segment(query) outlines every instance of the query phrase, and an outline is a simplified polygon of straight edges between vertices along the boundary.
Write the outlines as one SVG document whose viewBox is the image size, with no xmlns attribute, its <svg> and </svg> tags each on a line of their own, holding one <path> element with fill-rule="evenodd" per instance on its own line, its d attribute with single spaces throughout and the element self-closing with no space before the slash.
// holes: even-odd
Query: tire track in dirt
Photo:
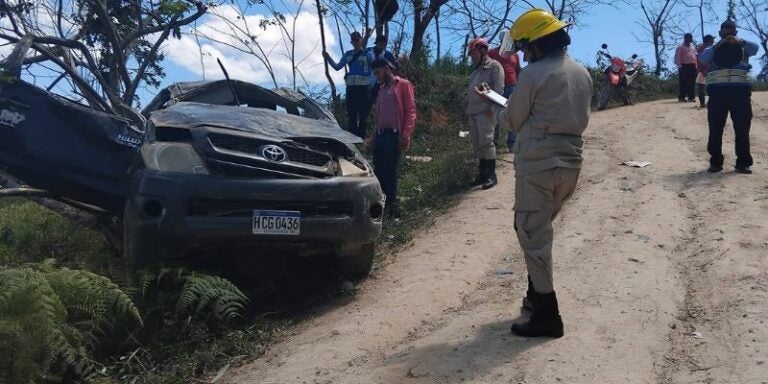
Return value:
<svg viewBox="0 0 768 384">
<path fill-rule="evenodd" d="M 265 357 L 238 369 L 226 378 L 229 383 L 682 383 L 691 382 L 752 383 L 756 377 L 768 377 L 765 364 L 758 364 L 759 350 L 766 340 L 760 317 L 765 318 L 767 277 L 759 268 L 766 260 L 761 245 L 768 219 L 767 177 L 758 173 L 748 178 L 729 174 L 711 176 L 700 171 L 706 166 L 704 112 L 663 100 L 594 114 L 586 139 L 585 164 L 578 190 L 556 223 L 556 279 L 567 335 L 559 340 L 531 340 L 510 336 L 509 327 L 517 316 L 525 282 L 525 269 L 512 228 L 513 172 L 508 167 L 500 173 L 500 186 L 492 190 L 472 192 L 403 250 L 387 259 L 392 260 L 364 283 L 355 298 L 297 326 L 270 348 Z M 639 170 L 618 165 L 623 160 L 649 160 L 654 165 Z M 763 140 L 755 140 L 756 156 L 766 162 Z M 694 328 L 704 334 L 703 340 L 689 336 Z M 512 270 L 512 274 L 495 274 L 498 267 Z M 765 127 L 765 120 L 757 120 L 756 127 Z M 732 362 L 736 356 L 748 357 L 740 362 Z M 768 97 L 759 94 L 756 99 L 768 102 Z"/>
</svg>

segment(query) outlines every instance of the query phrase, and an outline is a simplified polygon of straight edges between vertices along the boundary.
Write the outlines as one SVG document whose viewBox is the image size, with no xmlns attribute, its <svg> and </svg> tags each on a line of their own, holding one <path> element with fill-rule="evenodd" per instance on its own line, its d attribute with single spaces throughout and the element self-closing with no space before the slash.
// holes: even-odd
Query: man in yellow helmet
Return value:
<svg viewBox="0 0 768 384">
<path fill-rule="evenodd" d="M 592 91 L 592 80 L 586 69 L 568 57 L 565 50 L 571 41 L 565 29 L 568 25 L 544 10 L 531 10 L 519 17 L 509 34 L 516 49 L 521 50 L 528 65 L 521 71 L 515 91 L 510 96 L 506 109 L 499 113 L 499 124 L 518 133 L 517 140 L 514 146 L 516 174 L 515 205 L 515 227 L 528 269 L 528 291 L 522 307 L 532 311 L 529 321 L 512 325 L 513 334 L 529 337 L 545 336 L 560 337 L 564 334 L 553 282 L 552 248 L 553 242 L 553 221 L 565 202 L 575 191 L 582 163 L 583 133 L 588 124 Z"/>
</svg>

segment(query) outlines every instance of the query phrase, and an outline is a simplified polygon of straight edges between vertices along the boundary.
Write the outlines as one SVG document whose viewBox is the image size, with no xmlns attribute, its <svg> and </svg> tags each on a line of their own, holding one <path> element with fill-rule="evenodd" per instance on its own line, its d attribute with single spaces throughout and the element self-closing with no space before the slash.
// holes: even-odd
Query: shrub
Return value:
<svg viewBox="0 0 768 384">
<path fill-rule="evenodd" d="M 0 381 L 26 383 L 58 382 L 68 378 L 86 379 L 94 375 L 95 367 L 92 354 L 107 334 L 119 326 L 137 327 L 142 323 L 139 311 L 129 296 L 107 278 L 90 272 L 56 267 L 51 260 L 42 263 L 28 264 L 18 267 L 0 267 Z"/>
<path fill-rule="evenodd" d="M 39 262 L 52 258 L 70 267 L 77 268 L 87 267 L 92 270 L 102 271 L 111 260 L 101 236 L 94 232 L 64 218 L 58 214 L 30 201 L 21 199 L 0 199 L 0 265 L 18 265 L 30 262 Z"/>
</svg>

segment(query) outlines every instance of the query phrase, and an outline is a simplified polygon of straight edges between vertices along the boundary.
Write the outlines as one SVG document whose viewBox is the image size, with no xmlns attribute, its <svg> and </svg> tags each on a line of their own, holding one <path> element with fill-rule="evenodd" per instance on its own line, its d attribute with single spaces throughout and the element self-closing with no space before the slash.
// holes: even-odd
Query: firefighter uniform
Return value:
<svg viewBox="0 0 768 384">
<path fill-rule="evenodd" d="M 471 75 L 467 93 L 468 97 L 466 112 L 469 122 L 470 136 L 476 157 L 481 160 L 496 160 L 496 151 L 494 143 L 494 128 L 496 124 L 495 112 L 500 108 L 491 104 L 485 99 L 476 94 L 475 89 L 485 83 L 495 92 L 502 94 L 504 87 L 504 71 L 502 65 L 497 61 L 485 56 L 482 63 L 475 69 Z"/>
<path fill-rule="evenodd" d="M 548 293 L 554 291 L 553 282 L 552 255 L 553 232 L 552 223 L 564 203 L 575 191 L 582 162 L 583 133 L 588 124 L 592 89 L 592 81 L 586 69 L 569 58 L 565 53 L 550 56 L 530 64 L 521 71 L 516 90 L 511 94 L 507 108 L 499 114 L 499 124 L 515 131 L 518 135 L 514 146 L 516 175 L 515 206 L 515 227 L 535 292 Z"/>
</svg>

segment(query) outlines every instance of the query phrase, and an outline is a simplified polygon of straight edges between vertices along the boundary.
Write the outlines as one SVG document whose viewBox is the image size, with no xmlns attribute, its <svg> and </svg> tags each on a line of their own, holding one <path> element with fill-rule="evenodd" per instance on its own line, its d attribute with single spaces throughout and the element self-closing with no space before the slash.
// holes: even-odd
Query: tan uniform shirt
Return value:
<svg viewBox="0 0 768 384">
<path fill-rule="evenodd" d="M 503 94 L 504 84 L 504 70 L 502 65 L 497 61 L 486 56 L 483 63 L 472 72 L 467 92 L 467 98 L 468 102 L 466 111 L 467 115 L 473 115 L 486 112 L 492 109 L 494 105 L 484 98 L 477 95 L 475 88 L 486 82 L 492 90 L 500 94 Z"/>
<path fill-rule="evenodd" d="M 583 143 L 582 135 L 588 124 L 592 94 L 592 80 L 587 70 L 564 53 L 551 55 L 539 61 L 530 64 L 521 71 L 516 88 L 510 96 L 506 109 L 499 113 L 499 124 L 508 129 L 514 130 L 518 135 L 514 147 L 516 170 L 518 176 L 542 171 L 558 167 L 581 168 Z"/>
</svg>

